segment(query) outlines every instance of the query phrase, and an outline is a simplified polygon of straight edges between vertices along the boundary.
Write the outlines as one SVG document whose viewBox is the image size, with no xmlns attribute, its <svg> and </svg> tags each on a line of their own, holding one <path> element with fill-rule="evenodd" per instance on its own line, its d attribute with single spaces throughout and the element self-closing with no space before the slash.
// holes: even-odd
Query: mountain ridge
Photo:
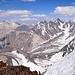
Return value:
<svg viewBox="0 0 75 75">
<path fill-rule="evenodd" d="M 37 23 L 37 24 L 31 27 L 24 25 L 18 25 L 18 22 L 17 24 L 18 26 L 17 27 L 12 30 L 14 31 L 8 32 L 10 33 L 4 36 L 5 37 L 0 38 L 0 46 L 1 46 L 0 50 L 1 50 L 0 55 L 0 57 L 1 55 L 0 60 L 4 60 L 3 61 L 8 63 L 10 65 L 18 65 L 22 64 L 25 65 L 25 63 L 26 63 L 28 67 L 29 62 L 31 64 L 35 64 L 36 70 L 40 67 L 41 72 L 45 72 L 50 65 L 52 65 L 57 62 L 56 59 L 58 60 L 58 61 L 66 56 L 66 54 L 70 54 L 74 49 L 74 46 L 70 43 L 75 40 L 72 39 L 75 39 L 75 22 L 69 21 L 70 22 L 65 22 L 61 21 L 58 17 L 53 23 L 53 21 L 47 22 L 46 21 Z M 56 55 L 58 55 L 62 58 L 55 58 Z M 26 61 L 24 64 L 24 62 L 22 58 L 23 57 L 25 61 L 26 59 Z M 33 68 L 30 65 L 29 66 L 29 67 Z M 10 60 L 10 63 L 7 62 Z M 21 57 L 18 56 L 21 55 Z M 3 49 L 3 53 L 2 51 Z M 14 52 L 16 53 L 13 53 Z"/>
</svg>

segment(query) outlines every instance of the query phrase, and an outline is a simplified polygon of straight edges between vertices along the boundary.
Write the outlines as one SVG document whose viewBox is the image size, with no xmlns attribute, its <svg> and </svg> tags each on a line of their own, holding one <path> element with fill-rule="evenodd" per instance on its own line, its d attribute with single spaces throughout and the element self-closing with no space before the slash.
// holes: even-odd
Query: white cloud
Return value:
<svg viewBox="0 0 75 75">
<path fill-rule="evenodd" d="M 34 21 L 38 19 L 35 18 L 20 18 L 21 21 Z"/>
<path fill-rule="evenodd" d="M 67 16 L 71 16 L 75 15 L 75 6 L 62 6 L 64 7 L 59 6 L 55 8 L 54 13 L 57 14 Z"/>
<path fill-rule="evenodd" d="M 26 23 L 30 24 L 30 22 L 34 22 L 35 21 L 36 22 L 38 20 L 37 17 L 32 17 L 33 14 L 32 11 L 24 10 L 0 10 L 0 19 L 1 17 L 0 21 L 1 19 L 4 20 L 10 20 L 18 22 Z"/>
<path fill-rule="evenodd" d="M 34 2 L 36 0 L 20 0 L 25 2 L 27 1 L 30 2 Z"/>
<path fill-rule="evenodd" d="M 20 17 L 29 17 L 29 15 L 20 15 Z"/>
<path fill-rule="evenodd" d="M 15 14 L 20 15 L 22 15 L 20 14 L 25 15 L 31 15 L 32 14 L 31 11 L 25 10 L 10 10 L 6 12 L 9 14 L 17 15 Z"/>
<path fill-rule="evenodd" d="M 24 10 L 0 10 L 0 17 L 3 18 L 10 18 L 12 21 L 14 19 L 16 21 L 20 21 L 18 20 L 23 21 L 27 21 L 30 20 L 28 21 L 33 20 L 37 20 L 34 18 L 28 18 L 32 15 L 32 11 Z"/>
<path fill-rule="evenodd" d="M 31 15 L 33 13 L 31 11 L 25 10 L 0 10 L 0 17 L 12 16 L 12 15 L 16 16 L 14 15 Z"/>
<path fill-rule="evenodd" d="M 33 11 L 23 10 L 0 10 L 0 20 L 12 20 L 18 22 L 27 22 L 29 24 L 31 22 L 35 23 L 33 22 L 37 23 L 39 21 L 47 20 L 48 19 L 46 15 L 44 14 L 36 14 L 38 13 L 34 14 Z"/>
<path fill-rule="evenodd" d="M 75 5 L 75 1 L 74 3 L 71 4 L 74 5 Z"/>
<path fill-rule="evenodd" d="M 36 17 L 46 17 L 46 15 L 44 14 L 34 14 L 31 16 Z"/>
</svg>

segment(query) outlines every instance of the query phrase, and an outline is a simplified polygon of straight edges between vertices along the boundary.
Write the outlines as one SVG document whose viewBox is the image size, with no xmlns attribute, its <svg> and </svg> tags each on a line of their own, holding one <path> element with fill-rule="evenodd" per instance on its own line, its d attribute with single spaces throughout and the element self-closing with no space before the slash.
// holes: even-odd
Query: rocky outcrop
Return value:
<svg viewBox="0 0 75 75">
<path fill-rule="evenodd" d="M 41 75 L 40 71 L 39 74 L 38 73 L 37 71 L 30 71 L 29 67 L 21 66 L 23 65 L 19 66 L 10 66 L 6 65 L 7 64 L 1 61 L 0 62 L 0 75 L 37 75 Z"/>
</svg>

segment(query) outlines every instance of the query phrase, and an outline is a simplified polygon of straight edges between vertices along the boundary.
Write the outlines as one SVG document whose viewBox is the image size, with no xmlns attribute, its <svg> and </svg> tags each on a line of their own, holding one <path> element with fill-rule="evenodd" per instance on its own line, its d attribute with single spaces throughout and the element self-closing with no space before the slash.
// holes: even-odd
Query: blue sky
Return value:
<svg viewBox="0 0 75 75">
<path fill-rule="evenodd" d="M 64 19 L 74 19 L 75 15 L 75 0 L 0 0 L 0 21 L 6 20 L 10 20 L 19 22 L 29 24 L 37 23 L 37 22 L 46 20 L 49 21 L 57 18 Z"/>
</svg>

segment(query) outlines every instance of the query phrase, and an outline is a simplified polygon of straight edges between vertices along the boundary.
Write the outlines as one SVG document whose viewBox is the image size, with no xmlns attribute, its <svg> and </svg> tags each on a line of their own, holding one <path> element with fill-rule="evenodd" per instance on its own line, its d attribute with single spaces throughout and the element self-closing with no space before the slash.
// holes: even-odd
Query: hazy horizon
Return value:
<svg viewBox="0 0 75 75">
<path fill-rule="evenodd" d="M 12 0 L 14 1 L 8 0 L 0 0 L 0 21 L 9 20 L 15 21 L 21 23 L 32 24 L 36 24 L 37 22 L 47 20 L 45 21 L 55 20 L 56 18 L 65 19 L 74 19 L 75 15 L 75 1 L 73 0 L 66 1 L 64 0 Z"/>
</svg>

